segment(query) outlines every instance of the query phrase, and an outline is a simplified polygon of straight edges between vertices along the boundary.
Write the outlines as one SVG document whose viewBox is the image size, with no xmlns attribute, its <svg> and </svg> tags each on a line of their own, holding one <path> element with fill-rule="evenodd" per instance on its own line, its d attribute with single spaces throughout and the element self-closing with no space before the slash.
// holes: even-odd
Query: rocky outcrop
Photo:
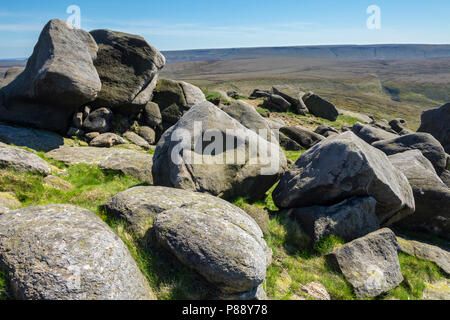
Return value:
<svg viewBox="0 0 450 320">
<path fill-rule="evenodd" d="M 385 154 L 367 144 L 350 131 L 337 136 L 328 138 L 315 146 L 302 155 L 295 164 L 281 179 L 279 184 L 273 193 L 274 202 L 280 208 L 297 208 L 317 205 L 324 206 L 332 205 L 354 196 L 372 196 L 377 202 L 376 213 L 382 225 L 388 225 L 413 213 L 415 208 L 412 190 L 406 177 L 392 165 Z"/>
<path fill-rule="evenodd" d="M 315 94 L 308 94 L 303 97 L 303 100 L 310 113 L 316 116 L 332 121 L 336 121 L 339 115 L 337 108 L 330 102 L 326 100 Z"/>
<path fill-rule="evenodd" d="M 19 147 L 26 147 L 32 149 L 36 151 L 42 151 L 47 152 L 51 150 L 56 149 L 65 144 L 63 137 L 55 133 L 50 132 L 46 131 L 27 128 L 9 126 L 5 125 L 0 125 L 0 140 L 8 144 L 12 144 Z"/>
<path fill-rule="evenodd" d="M 325 139 L 324 137 L 319 134 L 315 133 L 300 126 L 296 126 L 294 127 L 284 127 L 280 129 L 280 132 L 297 143 L 304 149 L 309 149 L 318 143 Z"/>
<path fill-rule="evenodd" d="M 102 83 L 102 88 L 95 103 L 98 107 L 107 106 L 120 113 L 127 114 L 132 114 L 137 113 L 150 101 L 158 80 L 159 71 L 165 66 L 165 59 L 163 55 L 143 38 L 139 36 L 108 30 L 93 30 L 91 34 L 99 46 L 98 55 L 94 62 Z"/>
<path fill-rule="evenodd" d="M 153 159 L 152 155 L 142 151 L 137 151 L 119 148 L 107 148 L 85 147 L 63 147 L 44 154 L 48 158 L 61 161 L 70 166 L 81 164 L 96 166 L 102 169 L 116 171 L 133 176 L 145 182 L 153 183 L 151 170 L 152 170 Z"/>
<path fill-rule="evenodd" d="M 370 197 L 362 198 L 355 197 L 330 207 L 316 206 L 293 209 L 291 216 L 300 224 L 302 228 L 311 238 L 315 243 L 319 242 L 322 238 L 329 236 L 336 236 L 348 242 L 366 235 L 381 228 L 377 217 L 375 213 L 376 205 L 376 200 Z"/>
<path fill-rule="evenodd" d="M 99 217 L 89 211 L 69 205 L 48 205 L 50 206 L 29 207 L 7 213 L 0 216 L 0 264 L 8 273 L 14 297 L 18 299 L 35 300 L 144 300 L 155 298 L 150 288 L 124 243 L 116 235 Z"/>
<path fill-rule="evenodd" d="M 0 102 L 0 120 L 66 133 L 73 114 L 79 107 L 95 99 L 102 86 L 93 62 L 97 55 L 98 46 L 90 34 L 82 30 L 70 27 L 64 20 L 51 20 L 44 28 L 24 71 L 13 81 L 7 86 L 1 89 L 0 93 L 3 97 L 3 106 Z"/>
<path fill-rule="evenodd" d="M 278 86 L 273 86 L 272 90 L 274 94 L 281 96 L 283 98 L 291 104 L 291 109 L 294 113 L 302 115 L 306 115 L 309 111 L 306 106 L 302 98 L 302 94 L 299 92 L 296 94 L 296 98 L 293 97 L 285 92 L 282 87 Z"/>
<path fill-rule="evenodd" d="M 398 244 L 394 233 L 389 229 L 385 228 L 353 241 L 336 250 L 327 257 L 331 263 L 337 266 L 354 288 L 356 295 L 360 298 L 375 297 L 396 287 L 403 281 L 403 279 L 398 258 Z"/>
<path fill-rule="evenodd" d="M 369 144 L 372 144 L 379 141 L 384 140 L 394 139 L 398 137 L 398 136 L 392 133 L 386 131 L 380 128 L 375 127 L 371 125 L 364 125 L 358 122 L 351 129 L 353 133 L 354 133 L 360 138 Z"/>
<path fill-rule="evenodd" d="M 428 133 L 434 136 L 443 146 L 447 153 L 450 153 L 450 103 L 447 103 L 439 108 L 427 111 L 422 114 L 421 121 L 421 125 L 418 131 Z"/>
<path fill-rule="evenodd" d="M 416 212 L 411 216 L 407 217 L 398 223 L 398 227 L 408 230 L 423 231 L 436 234 L 443 237 L 450 238 L 450 189 L 441 180 L 437 175 L 430 161 L 424 157 L 422 153 L 418 150 L 411 150 L 406 152 L 390 156 L 389 159 L 394 166 L 401 171 L 407 178 L 412 188 L 416 206 Z"/>
<path fill-rule="evenodd" d="M 28 151 L 16 148 L 3 145 L 0 144 L 0 168 L 14 169 L 20 172 L 29 172 L 43 175 L 45 176 L 50 174 L 51 170 L 49 165 L 37 155 Z"/>
<path fill-rule="evenodd" d="M 371 144 L 375 147 L 379 149 L 388 155 L 392 155 L 415 149 L 419 150 L 433 165 L 438 175 L 442 174 L 446 166 L 446 154 L 440 143 L 432 135 L 425 133 L 415 133 L 398 137 L 388 140 L 381 141 Z"/>
<path fill-rule="evenodd" d="M 271 186 L 276 182 L 287 166 L 285 155 L 276 143 L 271 143 L 245 127 L 209 102 L 205 102 L 195 106 L 173 127 L 164 134 L 157 146 L 154 158 L 153 173 L 155 185 L 205 192 L 227 199 L 231 199 L 236 196 L 247 197 L 251 199 L 260 199 Z M 249 145 L 258 148 L 256 153 L 250 152 Z M 227 139 L 230 143 L 224 150 Z"/>
</svg>

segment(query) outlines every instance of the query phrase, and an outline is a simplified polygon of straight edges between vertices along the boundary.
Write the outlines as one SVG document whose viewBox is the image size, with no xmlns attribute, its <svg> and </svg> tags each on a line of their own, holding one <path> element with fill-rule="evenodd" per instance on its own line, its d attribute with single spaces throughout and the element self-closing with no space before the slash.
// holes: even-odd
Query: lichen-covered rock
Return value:
<svg viewBox="0 0 450 320">
<path fill-rule="evenodd" d="M 375 297 L 396 287 L 403 281 L 403 279 L 398 258 L 398 244 L 394 233 L 389 229 L 385 228 L 353 241 L 337 249 L 327 256 L 330 262 L 338 267 L 353 287 L 358 298 Z"/>
<path fill-rule="evenodd" d="M 430 161 L 418 150 L 411 150 L 409 151 L 389 156 L 390 162 L 406 176 L 412 188 L 416 206 L 416 210 L 414 214 L 398 222 L 398 226 L 403 229 L 415 231 L 422 231 L 435 234 L 450 239 L 450 190 L 437 175 Z"/>
<path fill-rule="evenodd" d="M 30 172 L 39 174 L 44 175 L 49 175 L 51 172 L 50 166 L 43 160 L 35 154 L 28 151 L 12 147 L 4 146 L 6 145 L 0 145 L 0 168 L 10 168 L 22 172 Z"/>
<path fill-rule="evenodd" d="M 20 208 L 22 204 L 21 203 L 17 198 L 14 193 L 4 192 L 0 192 L 0 207 L 10 209 L 16 209 Z"/>
<path fill-rule="evenodd" d="M 281 179 L 279 184 L 273 193 L 274 202 L 280 208 L 295 208 L 318 205 L 323 206 L 334 204 L 354 196 L 370 196 L 377 200 L 376 213 L 382 225 L 389 225 L 413 213 L 415 208 L 412 190 L 406 177 L 392 165 L 384 153 L 370 146 L 351 132 L 346 132 L 340 135 L 328 138 L 310 149 L 300 157 L 296 163 Z"/>
<path fill-rule="evenodd" d="M 66 21 L 54 19 L 50 21 L 43 29 L 32 55 L 28 60 L 25 70 L 13 81 L 7 86 L 1 89 L 4 99 L 4 106 L 0 108 L 0 120 L 66 133 L 74 112 L 83 105 L 95 99 L 102 86 L 93 62 L 97 55 L 98 46 L 90 34 L 82 30 L 70 27 Z"/>
<path fill-rule="evenodd" d="M 118 171 L 128 175 L 134 176 L 144 182 L 153 183 L 152 172 L 153 156 L 144 151 L 137 151 L 119 148 L 107 148 L 85 147 L 64 147 L 52 151 L 44 155 L 48 158 L 61 161 L 70 166 L 80 164 L 85 164 L 95 166 L 97 166 L 102 169 L 109 170 Z"/>
<path fill-rule="evenodd" d="M 69 205 L 48 205 L 50 206 L 29 207 L 7 213 L 0 216 L 0 266 L 7 271 L 14 296 L 19 299 L 34 300 L 140 300 L 154 299 L 153 293 L 125 245 L 109 227 L 97 216 L 89 211 Z"/>
<path fill-rule="evenodd" d="M 353 133 L 354 133 L 360 138 L 369 144 L 372 144 L 379 141 L 393 139 L 397 138 L 398 136 L 392 133 L 386 131 L 380 128 L 372 126 L 373 125 L 364 125 L 358 122 L 351 129 Z"/>
<path fill-rule="evenodd" d="M 425 157 L 432 163 L 438 175 L 439 175 L 445 170 L 446 164 L 446 154 L 444 149 L 440 143 L 431 135 L 427 133 L 414 133 L 387 140 L 376 142 L 371 145 L 379 149 L 388 155 L 392 155 L 415 149 L 420 150 Z"/>
<path fill-rule="evenodd" d="M 94 62 L 102 83 L 102 88 L 95 103 L 97 106 L 108 106 L 117 111 L 124 114 L 137 113 L 150 101 L 158 79 L 159 71 L 165 66 L 165 59 L 163 55 L 143 38 L 139 36 L 108 30 L 95 30 L 90 32 L 99 46 L 98 55 Z"/>
<path fill-rule="evenodd" d="M 355 197 L 332 206 L 326 207 L 318 206 L 299 208 L 293 210 L 291 216 L 298 221 L 304 231 L 312 238 L 315 243 L 319 242 L 323 238 L 329 236 L 336 236 L 348 242 L 380 229 L 380 225 L 375 212 L 376 206 L 376 200 L 371 197 L 361 198 Z"/>
<path fill-rule="evenodd" d="M 19 147 L 26 147 L 32 149 L 36 151 L 42 151 L 47 152 L 51 150 L 56 149 L 65 144 L 63 137 L 58 134 L 51 132 L 40 130 L 4 125 L 0 125 L 0 141 L 8 144 L 12 144 Z"/>
<path fill-rule="evenodd" d="M 261 199 L 269 188 L 274 185 L 287 166 L 285 155 L 277 143 L 271 143 L 247 128 L 209 102 L 205 102 L 195 106 L 174 126 L 163 135 L 158 144 L 154 157 L 153 174 L 155 185 L 178 188 L 195 191 L 207 192 L 225 199 L 231 199 L 237 196 L 247 197 L 251 199 Z M 205 138 L 205 133 L 213 134 L 214 144 L 208 143 Z M 181 148 L 182 156 L 173 158 L 173 152 L 175 148 Z M 220 138 L 231 141 L 231 145 L 224 150 L 224 144 L 220 142 Z M 250 152 L 249 144 L 257 148 L 256 152 Z M 186 138 L 181 139 L 181 134 Z"/>
</svg>

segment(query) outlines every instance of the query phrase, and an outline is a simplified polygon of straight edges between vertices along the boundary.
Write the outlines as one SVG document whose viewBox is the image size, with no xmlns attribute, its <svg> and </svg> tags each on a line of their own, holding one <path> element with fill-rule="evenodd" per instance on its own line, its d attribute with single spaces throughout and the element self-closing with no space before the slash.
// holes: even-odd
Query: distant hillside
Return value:
<svg viewBox="0 0 450 320">
<path fill-rule="evenodd" d="M 218 49 L 186 50 L 182 51 L 164 51 L 163 53 L 169 62 L 198 61 L 225 60 L 235 60 L 285 57 L 290 58 L 340 59 L 379 60 L 401 60 L 420 59 L 450 57 L 450 45 L 346 45 L 333 46 L 308 46 L 286 47 L 246 48 Z"/>
</svg>

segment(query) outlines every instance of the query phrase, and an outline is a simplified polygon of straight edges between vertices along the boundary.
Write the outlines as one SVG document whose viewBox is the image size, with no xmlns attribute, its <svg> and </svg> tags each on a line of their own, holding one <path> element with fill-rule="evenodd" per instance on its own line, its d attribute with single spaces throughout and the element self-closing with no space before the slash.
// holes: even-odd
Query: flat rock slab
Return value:
<svg viewBox="0 0 450 320">
<path fill-rule="evenodd" d="M 51 171 L 50 167 L 47 162 L 42 159 L 38 156 L 28 151 L 17 148 L 4 146 L 3 143 L 0 147 L 0 168 L 10 168 L 16 170 L 20 172 L 28 172 L 40 174 L 45 175 L 49 175 Z"/>
<path fill-rule="evenodd" d="M 125 220 L 136 234 L 141 237 L 145 235 L 153 224 L 156 236 L 160 243 L 176 256 L 180 261 L 198 272 L 222 291 L 228 294 L 251 292 L 255 293 L 264 280 L 267 268 L 271 260 L 271 252 L 264 240 L 262 231 L 254 220 L 242 210 L 223 200 L 204 193 L 199 193 L 185 190 L 151 186 L 132 188 L 117 195 L 104 205 L 108 213 Z"/>
<path fill-rule="evenodd" d="M 55 160 L 61 161 L 70 166 L 81 164 L 85 164 L 99 167 L 101 169 L 119 171 L 125 174 L 130 175 L 149 183 L 153 183 L 152 172 L 153 156 L 149 153 L 125 149 L 119 148 L 107 148 L 85 147 L 64 147 L 52 151 L 46 154 L 46 157 Z"/>
<path fill-rule="evenodd" d="M 0 264 L 7 270 L 13 292 L 15 298 L 29 300 L 141 300 L 154 299 L 153 293 L 125 245 L 117 236 L 98 216 L 87 210 L 67 205 L 48 205 L 50 206 L 29 207 L 9 212 L 0 216 Z"/>
<path fill-rule="evenodd" d="M 5 125 L 0 125 L 0 141 L 1 141 L 7 144 L 12 144 L 16 146 L 23 147 L 27 147 L 36 151 L 42 151 L 47 152 L 60 147 L 64 145 L 64 141 L 63 137 L 55 133 L 50 132 L 46 131 L 27 128 L 17 127 Z"/>
<path fill-rule="evenodd" d="M 403 281 L 403 279 L 398 258 L 398 245 L 395 234 L 390 229 L 384 228 L 368 235 L 362 238 L 357 239 L 336 250 L 327 256 L 330 262 L 338 266 L 346 278 L 352 285 L 358 298 L 371 297 L 375 297 L 396 287 Z"/>
<path fill-rule="evenodd" d="M 417 241 L 412 240 L 408 240 L 400 237 L 397 237 L 398 242 L 400 247 L 400 250 L 405 253 L 420 259 L 434 262 L 445 272 L 450 276 L 450 252 L 440 247 Z"/>
</svg>

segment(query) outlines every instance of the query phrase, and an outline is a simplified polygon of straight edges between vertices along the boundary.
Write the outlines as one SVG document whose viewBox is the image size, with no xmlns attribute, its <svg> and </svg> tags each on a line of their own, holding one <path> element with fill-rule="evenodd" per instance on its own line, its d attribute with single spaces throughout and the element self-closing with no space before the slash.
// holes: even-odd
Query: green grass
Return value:
<svg viewBox="0 0 450 320">
<path fill-rule="evenodd" d="M 4 300 L 8 300 L 10 297 L 10 289 L 8 284 L 8 280 L 6 272 L 2 271 L 0 271 L 0 301 Z"/>
<path fill-rule="evenodd" d="M 286 151 L 285 149 L 285 154 L 287 159 L 292 160 L 294 162 L 296 162 L 302 154 L 306 152 L 306 150 L 296 151 Z"/>
</svg>

